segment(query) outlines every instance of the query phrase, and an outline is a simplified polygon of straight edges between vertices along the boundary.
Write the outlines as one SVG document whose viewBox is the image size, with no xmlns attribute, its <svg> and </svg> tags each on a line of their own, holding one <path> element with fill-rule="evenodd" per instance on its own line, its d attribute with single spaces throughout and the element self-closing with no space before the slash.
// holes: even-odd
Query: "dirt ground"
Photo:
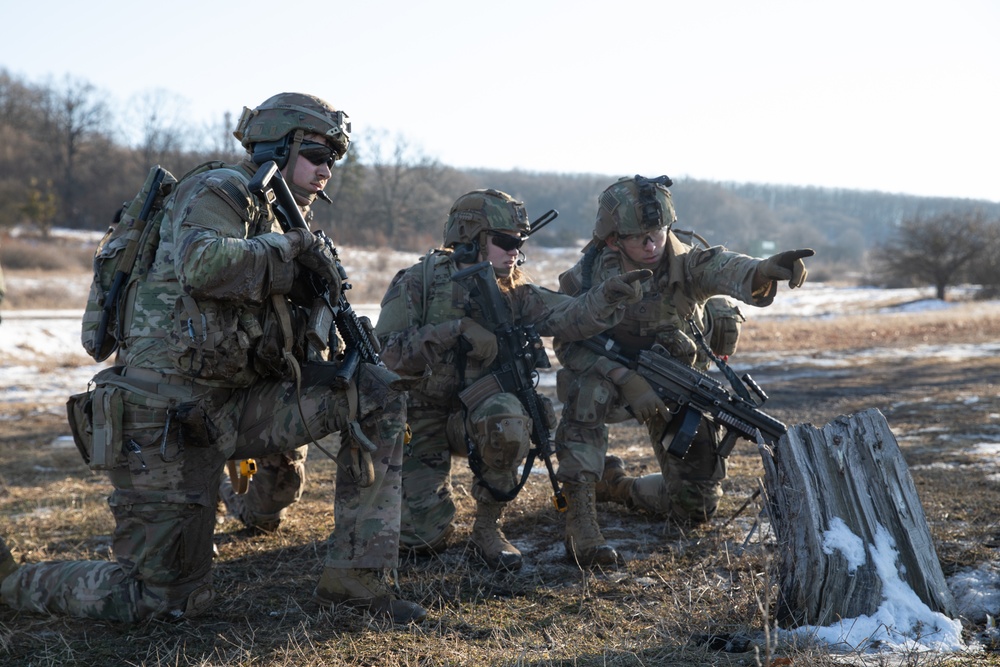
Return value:
<svg viewBox="0 0 1000 667">
<path fill-rule="evenodd" d="M 564 560 L 562 518 L 550 507 L 547 478 L 537 473 L 506 514 L 504 530 L 525 554 L 525 569 L 514 575 L 486 571 L 467 547 L 474 504 L 468 494 L 471 477 L 463 462 L 456 463 L 454 479 L 459 505 L 458 529 L 449 549 L 436 557 L 404 558 L 397 575 L 401 593 L 430 609 L 429 619 L 419 626 L 392 629 L 348 609 L 322 610 L 309 600 L 322 562 L 322 541 L 332 529 L 332 463 L 313 449 L 308 491 L 279 532 L 253 535 L 228 518 L 218 527 L 216 579 L 220 602 L 207 617 L 175 624 L 156 622 L 132 628 L 20 613 L 0 606 L 0 663 L 12 665 L 122 664 L 133 665 L 438 665 L 868 664 L 862 656 L 776 642 L 764 630 L 773 624 L 773 582 L 766 529 L 747 539 L 761 506 L 756 502 L 741 510 L 763 476 L 759 455 L 749 443 L 740 443 L 731 458 L 725 498 L 715 521 L 692 529 L 606 503 L 598 507 L 604 535 L 626 559 L 620 567 L 590 572 Z M 970 449 L 978 442 L 1000 443 L 1000 357 L 905 355 L 923 345 L 996 345 L 1000 340 L 1000 312 L 972 307 L 955 314 L 844 318 L 807 323 L 775 320 L 748 323 L 735 362 L 746 358 L 752 376 L 771 395 L 763 410 L 787 424 L 824 424 L 837 416 L 877 407 L 893 429 L 917 486 L 945 575 L 996 560 L 1000 541 L 998 464 L 979 460 Z M 109 490 L 104 478 L 88 471 L 65 436 L 67 431 L 59 406 L 20 406 L 3 420 L 0 438 L 0 530 L 24 561 L 109 557 L 112 522 L 104 500 Z M 656 470 L 644 433 L 635 425 L 612 426 L 611 453 L 624 457 L 632 474 Z M 919 664 L 1000 664 L 989 644 L 978 656 L 922 658 Z M 985 620 L 965 619 L 967 639 L 974 640 L 985 628 Z M 842 363 L 830 368 L 819 361 L 832 350 Z M 890 358 L 869 355 L 874 347 L 899 353 Z"/>
</svg>

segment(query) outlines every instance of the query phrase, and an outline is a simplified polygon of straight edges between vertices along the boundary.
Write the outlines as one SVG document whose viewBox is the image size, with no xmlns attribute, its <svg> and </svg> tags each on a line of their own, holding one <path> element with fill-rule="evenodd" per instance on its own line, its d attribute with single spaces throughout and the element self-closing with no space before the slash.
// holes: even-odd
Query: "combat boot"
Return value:
<svg viewBox="0 0 1000 667">
<path fill-rule="evenodd" d="M 606 456 L 604 466 L 604 471 L 602 477 L 595 485 L 596 502 L 612 502 L 624 505 L 630 509 L 635 506 L 632 496 L 632 488 L 636 478 L 626 475 L 624 460 L 617 456 Z"/>
<path fill-rule="evenodd" d="M 607 544 L 601 533 L 596 515 L 595 481 L 564 483 L 567 500 L 565 548 L 568 559 L 582 566 L 609 565 L 617 563 L 618 555 L 614 548 Z"/>
<path fill-rule="evenodd" d="M 14 572 L 19 567 L 4 539 L 0 536 L 0 583 Z"/>
<path fill-rule="evenodd" d="M 477 501 L 476 515 L 471 537 L 472 542 L 489 566 L 498 570 L 516 571 L 522 567 L 523 562 L 521 552 L 508 541 L 500 526 L 500 518 L 504 507 L 504 503 L 493 503 Z"/>
<path fill-rule="evenodd" d="M 315 598 L 321 603 L 328 604 L 332 603 L 345 604 L 354 608 L 366 610 L 373 615 L 389 618 L 395 623 L 403 624 L 422 621 L 427 615 L 426 609 L 415 603 L 398 599 L 386 581 L 381 571 L 372 569 L 346 569 L 325 567 L 314 594 Z"/>
</svg>

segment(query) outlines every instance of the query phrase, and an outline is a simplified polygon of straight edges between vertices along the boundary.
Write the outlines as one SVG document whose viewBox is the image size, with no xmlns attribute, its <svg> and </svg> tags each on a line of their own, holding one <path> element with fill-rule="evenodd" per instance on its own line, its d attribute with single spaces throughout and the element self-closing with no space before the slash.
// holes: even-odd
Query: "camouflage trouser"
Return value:
<svg viewBox="0 0 1000 667">
<path fill-rule="evenodd" d="M 267 455 L 254 460 L 258 468 L 244 493 L 236 493 L 229 474 L 223 473 L 219 492 L 228 510 L 247 526 L 267 531 L 277 530 L 289 507 L 300 500 L 306 483 L 306 460 L 308 452 L 308 444 L 290 451 Z"/>
<path fill-rule="evenodd" d="M 518 468 L 525 459 L 530 447 L 531 421 L 514 394 L 496 394 L 482 403 L 463 420 L 462 413 L 437 406 L 411 404 L 408 411 L 412 438 L 406 449 L 403 465 L 403 501 L 400 542 L 403 547 L 418 548 L 436 544 L 449 529 L 456 513 L 451 484 L 451 461 L 453 455 L 466 456 L 468 452 L 463 435 L 467 428 L 482 458 L 482 478 L 474 480 L 471 492 L 476 500 L 489 503 L 498 502 L 482 481 L 501 492 L 511 491 L 518 481 Z"/>
<path fill-rule="evenodd" d="M 669 439 L 660 437 L 668 430 L 669 423 L 658 417 L 646 423 L 651 442 L 661 472 L 639 477 L 632 486 L 632 504 L 637 508 L 687 521 L 704 521 L 715 513 L 722 494 L 721 482 L 726 476 L 726 460 L 716 454 L 719 442 L 718 429 L 704 420 L 700 422 L 698 432 L 685 458 L 681 460 L 668 453 Z M 602 475 L 608 447 L 608 422 L 621 421 L 623 413 L 619 388 L 606 379 L 595 374 L 575 375 L 563 369 L 559 382 L 565 387 L 564 407 L 555 438 L 559 464 L 557 476 L 563 483 L 599 479 Z"/>
<path fill-rule="evenodd" d="M 122 413 L 113 468 L 108 472 L 115 489 L 108 500 L 116 521 L 113 543 L 115 562 L 58 562 L 23 565 L 2 583 L 2 600 L 16 609 L 128 622 L 154 617 L 179 618 L 204 612 L 214 598 L 211 570 L 218 482 L 226 461 L 233 458 L 259 458 L 296 448 L 308 441 L 348 427 L 349 401 L 346 393 L 315 386 L 297 391 L 294 382 L 260 382 L 246 389 L 232 390 L 182 384 L 155 384 L 116 376 L 110 368 L 96 378 L 98 388 L 112 386 Z M 394 374 L 365 365 L 358 376 L 358 413 L 362 432 L 374 445 L 375 484 L 363 489 L 356 484 L 346 464 L 338 469 L 335 496 L 335 529 L 328 543 L 327 568 L 393 568 L 398 562 L 402 437 L 405 426 L 404 396 L 387 386 Z M 199 409 L 184 412 L 182 427 L 180 407 L 193 405 Z"/>
</svg>

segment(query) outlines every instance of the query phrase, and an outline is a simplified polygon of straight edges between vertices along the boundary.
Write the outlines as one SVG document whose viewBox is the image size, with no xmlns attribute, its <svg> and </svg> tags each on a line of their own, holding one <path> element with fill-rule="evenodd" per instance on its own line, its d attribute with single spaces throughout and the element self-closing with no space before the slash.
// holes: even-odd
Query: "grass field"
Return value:
<svg viewBox="0 0 1000 667">
<path fill-rule="evenodd" d="M 308 489 L 280 531 L 253 535 L 229 518 L 217 530 L 216 607 L 205 617 L 177 623 L 152 622 L 132 627 L 20 613 L 0 605 L 0 665 L 275 665 L 279 667 L 333 665 L 516 665 L 547 666 L 651 665 L 999 665 L 984 618 L 963 618 L 967 642 L 980 648 L 968 654 L 921 652 L 868 653 L 791 639 L 774 628 L 776 574 L 771 557 L 774 537 L 765 521 L 751 532 L 762 507 L 754 500 L 741 509 L 759 484 L 763 469 L 755 448 L 743 442 L 731 458 L 722 507 L 714 522 L 691 530 L 607 503 L 598 509 L 605 536 L 627 560 L 617 568 L 586 570 L 564 560 L 561 517 L 550 507 L 546 477 L 535 474 L 506 516 L 505 531 L 525 554 L 526 567 L 516 575 L 489 572 L 467 546 L 473 508 L 468 468 L 459 460 L 454 479 L 459 506 L 458 529 L 449 549 L 435 557 L 403 559 L 395 576 L 401 593 L 431 610 L 426 622 L 396 628 L 344 607 L 322 608 L 310 600 L 321 567 L 324 540 L 332 529 L 333 464 L 317 451 L 310 452 Z M 1000 359 L 918 353 L 929 345 L 995 346 L 1000 340 L 1000 309 L 971 304 L 944 311 L 802 320 L 750 320 L 735 360 L 744 359 L 771 397 L 764 409 L 787 424 L 822 423 L 875 406 L 887 416 L 910 466 L 946 576 L 996 562 L 1000 536 L 996 507 L 1000 506 L 996 464 L 976 458 L 975 443 L 1000 441 Z M 0 423 L 0 531 L 24 561 L 109 558 L 112 521 L 105 500 L 110 488 L 103 476 L 89 472 L 69 441 L 60 403 L 8 405 Z M 611 452 L 625 458 L 632 473 L 654 470 L 656 463 L 638 426 L 612 426 Z M 909 356 L 871 356 L 871 350 L 915 352 Z M 840 363 L 832 370 L 817 360 L 835 356 Z"/>
</svg>

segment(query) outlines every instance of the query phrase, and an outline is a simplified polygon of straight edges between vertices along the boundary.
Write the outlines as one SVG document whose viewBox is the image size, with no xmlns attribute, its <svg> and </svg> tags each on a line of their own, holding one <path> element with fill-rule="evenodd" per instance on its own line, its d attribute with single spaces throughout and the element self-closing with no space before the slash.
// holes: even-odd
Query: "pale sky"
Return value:
<svg viewBox="0 0 1000 667">
<path fill-rule="evenodd" d="M 91 82 L 120 108 L 138 95 L 167 91 L 200 126 L 284 91 L 309 92 L 350 114 L 356 135 L 379 131 L 403 138 L 413 148 L 450 166 L 572 173 L 668 175 L 709 180 L 819 186 L 1000 201 L 1000 1 L 846 0 L 831 2 L 804 0 L 711 1 L 507 0 L 503 2 L 368 0 L 345 2 L 173 0 L 169 2 L 0 0 L 4 29 L 0 44 L 0 66 L 32 83 L 62 83 L 66 74 Z"/>
</svg>

